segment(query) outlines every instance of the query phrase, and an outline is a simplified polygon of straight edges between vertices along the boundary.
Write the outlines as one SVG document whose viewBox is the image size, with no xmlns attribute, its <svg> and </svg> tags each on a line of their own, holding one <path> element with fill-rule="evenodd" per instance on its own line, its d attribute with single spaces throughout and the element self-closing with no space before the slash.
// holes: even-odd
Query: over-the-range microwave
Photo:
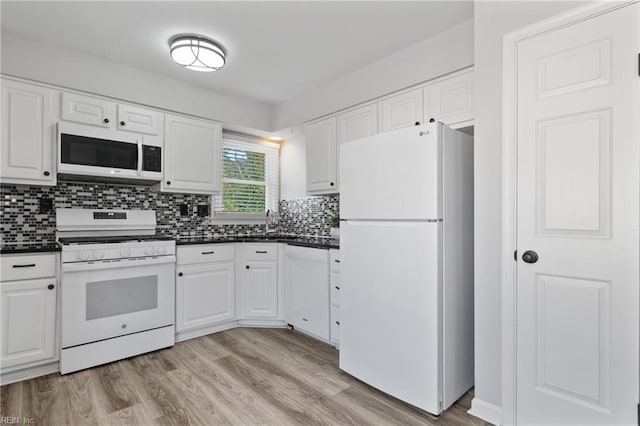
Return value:
<svg viewBox="0 0 640 426">
<path fill-rule="evenodd" d="M 114 181 L 151 184 L 162 180 L 162 170 L 163 158 L 162 154 L 163 140 L 158 137 L 90 127 L 91 126 L 59 122 L 57 126 L 57 166 L 58 178 L 65 180 Z"/>
</svg>

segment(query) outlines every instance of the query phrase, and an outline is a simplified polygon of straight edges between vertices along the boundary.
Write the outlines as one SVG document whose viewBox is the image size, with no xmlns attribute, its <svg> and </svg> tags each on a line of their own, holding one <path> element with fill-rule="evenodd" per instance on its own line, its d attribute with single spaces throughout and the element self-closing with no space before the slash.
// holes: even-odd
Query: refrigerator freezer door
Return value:
<svg viewBox="0 0 640 426">
<path fill-rule="evenodd" d="M 345 143 L 340 146 L 340 177 L 341 197 L 340 216 L 345 219 L 359 219 L 418 220 L 442 218 L 441 201 L 442 148 L 441 125 L 434 123 L 385 133 Z"/>
<path fill-rule="evenodd" d="M 340 368 L 367 383 L 393 396 L 433 414 L 440 414 L 441 388 L 441 309 L 440 296 L 442 280 L 440 262 L 442 224 L 422 222 L 368 222 L 346 221 L 341 226 L 341 329 Z"/>
</svg>

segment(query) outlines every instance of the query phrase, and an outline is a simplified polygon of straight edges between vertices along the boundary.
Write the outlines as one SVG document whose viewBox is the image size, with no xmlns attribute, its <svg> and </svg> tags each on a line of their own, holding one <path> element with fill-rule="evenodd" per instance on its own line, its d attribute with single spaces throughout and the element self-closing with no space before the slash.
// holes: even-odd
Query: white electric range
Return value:
<svg viewBox="0 0 640 426">
<path fill-rule="evenodd" d="M 156 235 L 156 216 L 154 210 L 116 210 L 56 209 L 57 238 L 62 247 L 61 260 L 61 302 L 62 314 L 60 372 L 64 374 L 173 345 L 175 317 L 175 240 Z"/>
</svg>

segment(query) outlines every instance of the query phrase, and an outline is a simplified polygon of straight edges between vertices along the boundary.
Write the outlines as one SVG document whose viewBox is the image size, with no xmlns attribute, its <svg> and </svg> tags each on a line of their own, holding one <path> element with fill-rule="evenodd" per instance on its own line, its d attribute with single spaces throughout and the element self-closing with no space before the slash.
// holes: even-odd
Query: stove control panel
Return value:
<svg viewBox="0 0 640 426">
<path fill-rule="evenodd" d="M 135 258 L 165 256 L 175 255 L 175 241 L 164 241 L 142 242 L 135 241 L 127 243 L 66 245 L 62 247 L 62 263 L 75 262 L 90 262 L 111 260 L 127 258 Z"/>
</svg>

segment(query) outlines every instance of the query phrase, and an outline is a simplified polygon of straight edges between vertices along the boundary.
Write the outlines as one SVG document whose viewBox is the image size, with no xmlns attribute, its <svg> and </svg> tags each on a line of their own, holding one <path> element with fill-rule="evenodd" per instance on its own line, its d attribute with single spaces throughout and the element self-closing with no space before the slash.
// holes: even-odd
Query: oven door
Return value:
<svg viewBox="0 0 640 426">
<path fill-rule="evenodd" d="M 117 261 L 67 263 L 62 265 L 62 348 L 69 347 L 161 327 L 175 325 L 175 256 L 163 256 L 163 257 L 140 259 L 125 259 Z"/>
</svg>

